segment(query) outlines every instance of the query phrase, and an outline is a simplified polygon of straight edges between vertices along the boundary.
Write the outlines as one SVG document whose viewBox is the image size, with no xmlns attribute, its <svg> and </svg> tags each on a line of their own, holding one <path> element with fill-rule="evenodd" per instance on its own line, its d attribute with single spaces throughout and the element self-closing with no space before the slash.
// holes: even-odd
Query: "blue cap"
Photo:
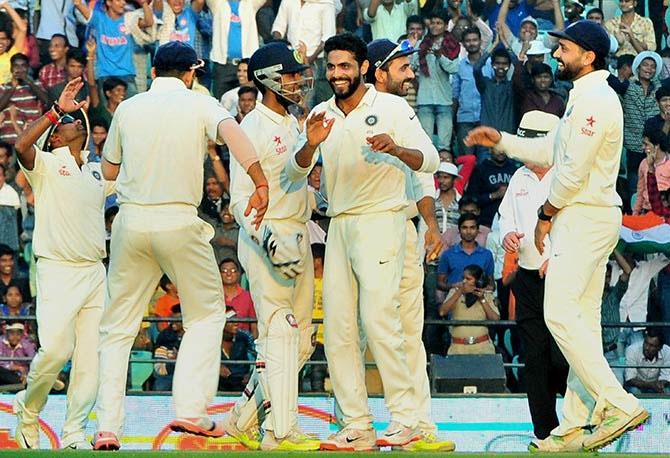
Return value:
<svg viewBox="0 0 670 458">
<path fill-rule="evenodd" d="M 388 39 L 384 38 L 374 40 L 367 45 L 367 56 L 369 63 L 369 67 L 366 76 L 367 82 L 374 83 L 374 73 L 376 69 L 382 66 L 382 64 L 402 56 L 408 56 L 418 51 L 418 48 L 411 47 L 408 40 L 404 40 L 399 44 L 395 43 Z"/>
<path fill-rule="evenodd" d="M 283 74 L 292 73 L 299 73 L 310 67 L 303 62 L 301 55 L 298 51 L 293 49 L 285 42 L 281 41 L 272 42 L 263 46 L 254 52 L 249 61 L 248 70 L 248 80 L 253 81 L 254 72 L 271 67 L 276 67 L 275 73 Z"/>
<path fill-rule="evenodd" d="M 183 42 L 177 41 L 172 41 L 160 46 L 156 52 L 153 63 L 154 68 L 165 71 L 172 70 L 177 70 L 186 71 L 199 67 L 202 61 L 198 59 L 195 50 L 189 45 Z"/>
<path fill-rule="evenodd" d="M 610 40 L 609 35 L 604 27 L 591 20 L 580 20 L 571 24 L 562 31 L 551 31 L 547 33 L 552 36 L 568 40 L 574 42 L 585 50 L 594 52 L 599 57 L 604 58 L 609 54 L 610 46 Z"/>
</svg>

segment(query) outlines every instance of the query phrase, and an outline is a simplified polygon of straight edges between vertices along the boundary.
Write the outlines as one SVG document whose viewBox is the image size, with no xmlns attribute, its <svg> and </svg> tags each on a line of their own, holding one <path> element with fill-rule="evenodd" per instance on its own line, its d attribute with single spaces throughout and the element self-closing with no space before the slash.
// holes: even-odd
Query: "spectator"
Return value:
<svg viewBox="0 0 670 458">
<path fill-rule="evenodd" d="M 30 301 L 32 298 L 29 287 L 28 280 L 15 271 L 16 253 L 8 246 L 0 243 L 0 297 L 4 297 L 6 295 L 8 288 L 12 285 L 18 286 L 22 296 L 25 300 Z"/>
<path fill-rule="evenodd" d="M 616 250 L 613 254 L 622 271 L 619 278 L 613 286 L 611 280 L 613 268 L 611 263 L 607 264 L 605 280 L 601 305 L 602 322 L 607 323 L 613 323 L 620 322 L 620 304 L 628 286 L 628 282 L 632 268 L 625 258 Z M 610 365 L 619 364 L 621 359 L 620 355 L 623 355 L 624 349 L 619 345 L 620 329 L 615 327 L 603 327 L 602 332 L 602 337 L 603 351 L 606 359 Z M 624 380 L 624 368 L 613 368 L 612 370 L 619 381 L 623 386 Z"/>
<path fill-rule="evenodd" d="M 205 179 L 204 194 L 198 209 L 199 216 L 212 225 L 215 225 L 220 219 L 220 215 L 223 208 L 230 203 L 230 199 L 225 186 L 214 176 L 209 176 Z"/>
<path fill-rule="evenodd" d="M 389 0 L 371 0 L 369 6 L 363 10 L 363 16 L 366 22 L 371 25 L 372 35 L 373 39 L 385 38 L 395 42 L 406 31 L 406 21 L 409 16 L 417 14 L 418 10 L 417 0 L 403 0 L 399 1 Z"/>
<path fill-rule="evenodd" d="M 453 96 L 450 76 L 458 70 L 458 63 L 456 59 L 458 55 L 458 44 L 452 35 L 445 30 L 447 16 L 445 10 L 435 10 L 429 14 L 430 25 L 428 35 L 419 43 L 419 52 L 413 59 L 413 65 L 419 68 L 417 75 L 418 90 L 417 97 L 417 109 L 420 122 L 427 134 L 432 137 L 437 125 L 437 148 L 451 150 L 452 124 L 452 113 L 451 109 Z"/>
<path fill-rule="evenodd" d="M 474 67 L 481 57 L 481 32 L 476 28 L 472 27 L 463 32 L 462 42 L 468 54 L 459 61 L 457 73 L 453 76 L 453 89 L 454 105 L 456 109 L 457 142 L 459 155 L 468 154 L 475 154 L 475 148 L 465 146 L 463 140 L 469 131 L 480 124 L 481 106 L 481 98 L 476 86 L 474 76 Z M 483 156 L 477 156 L 481 162 Z M 489 71 L 487 76 L 491 76 Z"/>
<path fill-rule="evenodd" d="M 514 66 L 513 80 L 515 84 L 515 89 L 518 93 L 522 94 L 524 90 L 529 90 L 533 88 L 533 82 L 531 74 L 533 66 L 538 63 L 545 63 L 546 57 L 552 50 L 548 49 L 541 40 L 535 40 L 524 44 L 518 58 L 512 52 L 511 55 Z"/>
<path fill-rule="evenodd" d="M 508 10 L 507 14 L 504 16 L 506 25 L 514 36 L 519 36 L 520 34 L 522 24 L 525 19 L 532 15 L 532 11 L 525 0 L 511 0 L 506 3 Z M 493 31 L 497 33 L 497 26 L 500 16 L 500 11 L 506 4 L 499 4 L 489 10 L 488 18 L 489 24 Z M 488 3 L 496 3 L 488 0 Z"/>
<path fill-rule="evenodd" d="M 456 164 L 459 168 L 459 177 L 455 181 L 454 187 L 462 196 L 469 183 L 469 181 L 476 167 L 477 159 L 475 155 L 465 155 L 459 156 L 454 162 L 452 153 L 447 151 L 447 153 L 451 156 L 451 160 L 445 162 L 451 162 Z"/>
<path fill-rule="evenodd" d="M 72 48 L 67 51 L 65 58 L 65 76 L 64 80 L 47 88 L 47 105 L 50 106 L 57 101 L 60 95 L 68 82 L 76 78 L 82 77 L 87 64 L 87 59 L 83 51 L 77 48 Z M 80 101 L 89 100 L 89 87 L 87 82 L 83 80 L 83 86 L 77 94 L 74 100 Z"/>
<path fill-rule="evenodd" d="M 14 323 L 5 327 L 5 334 L 0 342 L 0 357 L 29 358 L 34 357 L 36 352 L 35 345 L 25 334 L 24 325 L 20 323 Z M 16 374 L 15 380 L 6 380 L 15 383 L 25 384 L 30 364 L 28 361 L 0 361 L 0 367 Z M 7 378 L 7 372 L 3 371 L 3 378 Z"/>
<path fill-rule="evenodd" d="M 652 210 L 648 189 L 651 188 L 653 193 L 657 196 L 662 192 L 670 188 L 670 162 L 669 158 L 670 150 L 670 142 L 668 136 L 664 134 L 662 130 L 649 124 L 650 118 L 646 125 L 643 134 L 643 151 L 647 159 L 640 162 L 639 168 L 637 188 L 637 197 L 633 209 L 633 213 L 638 215 L 646 212 Z M 653 211 L 660 216 L 665 216 L 662 208 L 657 208 Z M 654 178 L 650 181 L 647 176 L 650 171 L 654 174 Z"/>
<path fill-rule="evenodd" d="M 459 199 L 458 205 L 459 217 L 469 213 L 474 214 L 478 219 L 481 213 L 482 212 L 477 202 L 472 196 L 465 195 Z M 460 243 L 461 239 L 460 233 L 458 227 L 448 227 L 447 228 L 442 237 L 443 247 L 443 252 L 449 248 Z M 487 243 L 488 236 L 491 230 L 489 227 L 480 225 L 479 232 L 476 237 L 476 241 L 480 246 L 485 247 Z M 458 179 L 456 183 L 458 185 Z"/>
<path fill-rule="evenodd" d="M 101 162 L 102 151 L 108 134 L 109 126 L 104 120 L 97 119 L 92 121 L 91 122 L 91 138 L 89 148 L 90 149 L 88 160 L 94 162 Z"/>
<path fill-rule="evenodd" d="M 670 87 L 661 86 L 656 90 L 655 97 L 660 113 L 646 120 L 644 131 L 650 130 L 658 132 L 666 137 L 670 138 Z"/>
<path fill-rule="evenodd" d="M 239 86 L 234 87 L 223 94 L 220 99 L 220 102 L 223 107 L 231 113 L 231 115 L 236 116 L 237 112 L 239 96 L 239 89 L 242 87 L 254 87 L 253 81 L 249 80 L 247 72 L 249 59 L 245 58 L 240 60 L 237 66 L 237 77 Z"/>
<path fill-rule="evenodd" d="M 654 95 L 659 86 L 654 80 L 660 75 L 662 60 L 658 54 L 648 51 L 643 51 L 635 57 L 632 68 L 633 74 L 638 78 L 622 83 L 611 74 L 608 78 L 608 84 L 621 96 L 624 119 L 624 133 L 623 144 L 626 149 L 626 165 L 629 190 L 631 195 L 636 192 L 638 177 L 639 166 L 644 157 L 642 150 L 642 138 L 644 126 L 647 119 L 659 114 L 659 108 Z"/>
<path fill-rule="evenodd" d="M 520 57 L 522 53 L 522 49 L 527 48 L 528 44 L 538 39 L 539 26 L 537 20 L 532 16 L 527 16 L 521 20 L 519 31 L 517 35 L 514 35 L 506 23 L 508 7 L 510 0 L 504 0 L 501 6 L 496 26 L 498 32 L 500 37 L 500 42 L 505 43 L 508 48 L 510 48 L 515 55 Z M 564 28 L 564 23 L 559 0 L 549 0 L 552 5 L 553 18 L 552 29 L 561 30 Z M 542 43 L 546 44 L 551 41 L 548 35 Z"/>
<path fill-rule="evenodd" d="M 336 34 L 335 18 L 337 14 L 334 1 L 281 0 L 276 18 L 272 27 L 272 34 L 274 39 L 285 39 L 302 54 L 306 65 L 311 66 L 311 71 L 314 78 L 314 89 L 311 107 L 329 98 L 333 94 L 325 78 L 325 63 L 323 49 L 326 40 Z M 395 41 L 403 30 L 391 40 Z M 406 17 L 401 24 L 404 28 Z M 417 0 L 409 0 L 413 3 Z"/>
<path fill-rule="evenodd" d="M 491 226 L 493 219 L 504 196 L 510 179 L 518 167 L 516 162 L 508 159 L 506 155 L 493 149 L 489 158 L 482 162 L 475 170 L 472 177 L 466 194 L 473 196 L 479 204 L 481 209 L 481 214 L 479 218 L 480 224 L 489 227 Z"/>
<path fill-rule="evenodd" d="M 180 41 L 189 44 L 192 48 L 196 48 L 196 40 L 198 16 L 205 4 L 205 0 L 192 0 L 188 6 L 184 0 L 155 0 L 153 3 L 153 8 L 158 18 L 162 18 L 163 23 L 158 35 L 158 44 L 161 45 L 171 41 Z M 168 8 L 165 8 L 164 2 L 168 3 Z"/>
<path fill-rule="evenodd" d="M 169 360 L 171 363 L 154 363 L 154 381 L 153 390 L 158 391 L 171 391 L 176 361 L 179 349 L 184 333 L 183 324 L 181 320 L 181 311 L 180 304 L 176 304 L 171 309 L 171 317 L 180 320 L 171 322 L 168 327 L 161 331 L 156 340 L 156 347 L 154 351 L 154 359 L 160 359 Z"/>
<path fill-rule="evenodd" d="M 635 56 L 630 54 L 626 54 L 618 56 L 616 70 L 617 77 L 621 83 L 628 82 L 633 75 L 632 66 Z"/>
<path fill-rule="evenodd" d="M 11 284 L 6 288 L 6 291 L 2 298 L 3 302 L 0 310 L 4 316 L 21 317 L 30 315 L 31 307 L 29 303 L 24 303 L 22 294 L 20 289 L 17 285 Z"/>
<path fill-rule="evenodd" d="M 265 0 L 207 0 L 207 4 L 212 12 L 213 22 L 212 48 L 210 58 L 213 63 L 213 71 L 212 94 L 218 100 L 227 91 L 235 87 L 237 78 L 237 66 L 241 58 L 248 58 L 259 48 L 259 39 L 257 25 L 255 17 L 258 10 L 265 4 Z"/>
<path fill-rule="evenodd" d="M 465 267 L 470 265 L 475 264 L 481 267 L 487 277 L 492 277 L 494 269 L 493 257 L 491 252 L 479 244 L 476 240 L 479 230 L 479 224 L 478 219 L 473 213 L 467 213 L 460 216 L 458 222 L 458 228 L 461 239 L 460 243 L 456 244 L 442 253 L 439 259 L 437 284 L 438 289 L 442 291 L 448 291 L 463 280 L 463 274 Z"/>
<path fill-rule="evenodd" d="M 254 87 L 240 87 L 238 91 L 238 99 L 237 114 L 234 116 L 238 123 L 241 123 L 243 118 L 256 107 L 257 100 L 259 95 L 258 89 Z"/>
<path fill-rule="evenodd" d="M 81 0 L 73 0 L 75 6 L 88 22 L 89 27 L 97 43 L 93 50 L 95 54 L 95 76 L 99 79 L 89 78 L 89 84 L 93 87 L 94 82 L 105 90 L 105 80 L 112 77 L 125 82 L 129 98 L 137 93 L 137 88 L 135 82 L 135 66 L 133 62 L 133 54 L 136 43 L 135 35 L 131 32 L 136 26 L 143 30 L 154 26 L 154 17 L 149 3 L 145 0 L 136 0 L 141 7 L 144 16 L 139 17 L 131 12 L 125 13 L 126 0 L 104 0 L 104 9 L 97 5 L 92 9 Z"/>
<path fill-rule="evenodd" d="M 567 26 L 582 19 L 585 8 L 582 2 L 587 0 L 579 0 L 581 1 L 573 0 L 564 0 L 564 15 L 567 20 Z"/>
<path fill-rule="evenodd" d="M 27 22 L 20 17 L 7 1 L 0 3 L 0 9 L 4 9 L 6 13 L 11 19 L 13 25 L 12 29 L 12 33 L 4 29 L 0 29 L 0 84 L 6 84 L 11 82 L 13 77 L 10 65 L 10 59 L 15 55 L 24 52 L 28 28 Z"/>
<path fill-rule="evenodd" d="M 0 141 L 0 166 L 3 166 L 5 170 L 4 176 L 6 182 L 10 184 L 15 190 L 20 191 L 20 187 L 15 183 L 16 175 L 16 171 L 11 165 L 11 161 L 13 152 L 13 148 L 10 144 Z"/>
<path fill-rule="evenodd" d="M 227 391 L 240 392 L 244 390 L 248 382 L 250 374 L 251 366 L 247 364 L 225 364 L 226 361 L 254 361 L 256 356 L 254 345 L 254 338 L 246 331 L 239 328 L 239 323 L 229 321 L 237 316 L 235 311 L 232 307 L 226 306 L 226 316 L 227 320 L 223 332 L 221 351 L 221 362 L 220 375 L 218 387 L 218 391 Z"/>
<path fill-rule="evenodd" d="M 225 204 L 221 211 L 219 221 L 214 225 L 215 233 L 214 237 L 211 242 L 213 247 L 216 259 L 218 263 L 227 258 L 237 260 L 237 245 L 238 241 L 239 227 L 229 209 L 229 205 Z"/>
<path fill-rule="evenodd" d="M 49 48 L 51 43 L 51 38 L 55 35 L 62 35 L 66 37 L 66 41 L 74 48 L 79 47 L 79 40 L 77 36 L 76 29 L 78 19 L 75 15 L 73 0 L 40 0 L 40 17 L 35 36 L 36 36 L 39 50 L 39 57 L 41 62 L 47 62 L 50 56 Z"/>
<path fill-rule="evenodd" d="M 644 340 L 630 346 L 626 351 L 626 364 L 644 366 L 637 368 L 625 368 L 625 389 L 634 394 L 650 393 L 657 394 L 670 394 L 670 369 L 658 367 L 670 365 L 670 347 L 664 344 L 663 336 L 661 332 L 650 327 L 645 333 Z"/>
<path fill-rule="evenodd" d="M 626 54 L 636 55 L 644 51 L 656 51 L 656 40 L 652 20 L 641 16 L 634 11 L 637 5 L 637 0 L 620 0 L 619 3 L 622 14 L 610 19 L 605 23 L 605 27 L 609 33 L 615 37 L 619 45 L 615 56 L 620 56 Z"/>
<path fill-rule="evenodd" d="M 18 53 L 10 58 L 12 78 L 10 83 L 0 86 L 0 109 L 6 119 L 0 128 L 0 137 L 7 142 L 13 144 L 18 136 L 16 126 L 12 126 L 12 121 L 20 126 L 27 125 L 40 117 L 48 100 L 46 92 L 41 83 L 33 81 L 29 74 L 29 61 L 26 55 Z"/>
<path fill-rule="evenodd" d="M 461 195 L 455 188 L 454 183 L 456 179 L 460 177 L 458 170 L 455 164 L 451 163 L 441 162 L 435 176 L 439 185 L 435 199 L 435 214 L 440 233 L 444 233 L 448 228 L 457 228 L 459 216 L 460 217 L 458 205 Z"/>
<path fill-rule="evenodd" d="M 157 299 L 154 306 L 154 315 L 161 317 L 170 317 L 172 314 L 172 309 L 180 303 L 177 287 L 171 281 L 167 275 L 163 274 L 158 285 L 166 293 Z M 169 326 L 169 322 L 158 322 L 157 327 L 158 331 L 163 331 Z"/>
<path fill-rule="evenodd" d="M 406 34 L 399 37 L 399 42 L 406 39 L 408 40 L 410 46 L 418 49 L 419 44 L 424 37 L 425 31 L 424 23 L 420 15 L 413 15 L 408 17 L 406 24 Z M 418 81 L 416 77 L 407 84 L 407 93 L 404 97 L 410 106 L 417 112 L 417 101 Z"/>
<path fill-rule="evenodd" d="M 225 258 L 219 265 L 223 286 L 226 305 L 231 307 L 235 310 L 237 318 L 246 319 L 257 319 L 252 299 L 250 293 L 241 287 L 240 283 L 241 269 L 238 262 L 231 258 Z M 240 329 L 247 331 L 255 338 L 258 336 L 257 323 L 251 322 L 240 323 Z"/>
<path fill-rule="evenodd" d="M 111 125 L 112 118 L 119 104 L 129 96 L 128 90 L 129 86 L 125 79 L 114 77 L 107 77 L 102 84 L 102 91 L 105 97 L 103 99 L 99 96 L 95 76 L 93 73 L 93 64 L 88 67 L 88 80 L 90 87 L 90 107 L 89 112 L 92 120 L 100 120 L 105 122 L 109 125 Z"/>
<path fill-rule="evenodd" d="M 323 309 L 323 269 L 325 258 L 325 244 L 321 243 L 312 243 L 311 247 L 314 269 L 314 298 L 312 316 L 313 321 L 323 320 L 324 316 Z M 327 376 L 328 369 L 326 365 L 311 365 L 309 374 L 311 383 L 311 392 L 324 392 L 325 388 L 324 383 Z M 315 361 L 325 361 L 324 338 L 323 323 L 316 325 L 316 334 L 314 340 L 315 347 L 310 360 Z"/>
<path fill-rule="evenodd" d="M 492 53 L 488 52 L 483 53 L 473 70 L 476 86 L 481 98 L 481 120 L 482 124 L 493 127 L 501 131 L 512 133 L 516 131 L 515 109 L 513 83 L 506 77 L 511 64 L 511 59 L 508 52 L 503 48 L 495 48 Z M 493 77 L 484 76 L 484 68 L 490 56 L 493 69 Z M 494 47 L 498 44 L 494 41 Z"/>
<path fill-rule="evenodd" d="M 18 224 L 18 210 L 20 207 L 20 202 L 19 195 L 15 189 L 6 183 L 6 169 L 4 165 L 0 165 L 0 243 L 8 246 L 15 251 L 19 249 Z"/>
<path fill-rule="evenodd" d="M 463 280 L 449 291 L 447 298 L 440 307 L 439 316 L 444 317 L 450 314 L 451 320 L 500 320 L 500 315 L 491 291 L 490 280 L 480 265 L 472 264 L 466 266 L 461 274 Z M 447 354 L 451 355 L 464 354 L 495 354 L 495 348 L 492 343 L 486 326 L 450 326 L 451 342 Z"/>
<path fill-rule="evenodd" d="M 519 105 L 519 112 L 521 116 L 532 111 L 540 111 L 562 117 L 565 111 L 565 102 L 553 89 L 554 77 L 550 66 L 544 63 L 534 63 L 531 68 L 530 76 L 532 83 L 531 89 L 526 87 L 520 82 L 519 73 L 515 71 L 514 80 L 515 91 Z"/>
<path fill-rule="evenodd" d="M 62 34 L 55 34 L 50 38 L 48 50 L 51 63 L 44 65 L 39 72 L 39 80 L 42 84 L 44 88 L 48 89 L 57 84 L 65 82 L 66 78 L 66 55 L 70 48 L 66 36 Z"/>
</svg>

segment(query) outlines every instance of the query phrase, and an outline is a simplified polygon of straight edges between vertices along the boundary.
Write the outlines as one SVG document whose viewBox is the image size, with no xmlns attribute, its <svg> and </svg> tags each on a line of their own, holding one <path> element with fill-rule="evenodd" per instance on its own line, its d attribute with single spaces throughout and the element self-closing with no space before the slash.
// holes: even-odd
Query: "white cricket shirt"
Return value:
<svg viewBox="0 0 670 458">
<path fill-rule="evenodd" d="M 305 44 L 307 56 L 312 56 L 321 43 L 336 34 L 336 11 L 334 2 L 330 0 L 308 0 L 303 3 L 301 0 L 282 0 L 272 27 L 273 32 L 277 31 L 290 42 L 293 47 L 297 48 L 301 41 Z M 323 56 L 323 51 L 319 56 Z"/>
<path fill-rule="evenodd" d="M 530 270 L 538 270 L 544 261 L 549 258 L 550 248 L 550 241 L 548 235 L 545 239 L 545 248 L 544 255 L 540 254 L 534 243 L 534 232 L 538 220 L 537 213 L 540 206 L 546 201 L 555 170 L 551 168 L 540 180 L 535 173 L 524 166 L 518 169 L 514 174 L 511 179 L 498 211 L 500 215 L 499 223 L 501 244 L 507 234 L 511 232 L 521 232 L 525 236 L 520 240 L 519 253 L 519 264 L 522 268 Z"/>
<path fill-rule="evenodd" d="M 280 115 L 262 104 L 258 104 L 255 109 L 245 116 L 240 125 L 251 141 L 258 155 L 260 163 L 269 185 L 269 204 L 263 220 L 287 219 L 306 223 L 311 213 L 308 203 L 307 178 L 293 182 L 289 180 L 285 170 L 286 165 L 290 158 L 300 133 L 297 120 L 292 114 Z M 237 221 L 248 230 L 251 226 L 249 220 L 243 216 L 249 197 L 255 192 L 255 185 L 243 168 L 232 155 L 230 162 L 231 180 L 231 207 Z"/>
<path fill-rule="evenodd" d="M 502 150 L 510 157 L 526 162 L 555 166 L 554 177 L 550 187 L 549 202 L 559 209 L 570 205 L 579 204 L 603 207 L 621 206 L 622 202 L 615 189 L 620 163 L 623 141 L 623 115 L 619 98 L 606 81 L 609 73 L 603 69 L 588 74 L 576 80 L 569 96 L 566 111 L 557 128 L 542 138 L 522 138 L 503 132 L 501 141 L 495 148 Z"/>
<path fill-rule="evenodd" d="M 319 145 L 308 168 L 302 168 L 296 162 L 295 155 L 307 141 L 305 131 L 301 134 L 287 167 L 289 179 L 296 181 L 304 179 L 321 155 L 323 163 L 321 188 L 326 190 L 329 204 L 326 215 L 333 217 L 342 214 L 352 215 L 401 210 L 407 206 L 405 164 L 391 155 L 372 151 L 365 138 L 386 132 L 399 146 L 420 150 L 425 158 L 419 172 L 434 173 L 439 165 L 439 157 L 435 148 L 421 126 L 415 113 L 405 100 L 397 96 L 376 91 L 372 85 L 366 85 L 367 90 L 357 107 L 345 116 L 337 106 L 334 97 L 316 106 L 309 115 L 326 111 L 326 119 L 336 119 L 327 139 Z"/>
<path fill-rule="evenodd" d="M 113 184 L 104 180 L 99 163 L 84 163 L 80 169 L 77 165 L 68 147 L 57 148 L 50 152 L 41 151 L 35 147 L 36 154 L 33 170 L 28 170 L 20 164 L 31 186 L 35 197 L 35 227 L 33 235 L 33 249 L 36 257 L 75 263 L 95 263 L 103 259 L 106 253 L 104 216 L 105 196 L 112 192 Z"/>
<path fill-rule="evenodd" d="M 154 80 L 149 91 L 137 95 L 121 103 L 115 112 L 103 151 L 103 157 L 111 163 L 121 165 L 116 185 L 119 204 L 129 203 L 139 205 L 185 204 L 197 207 L 202 199 L 203 164 L 206 153 L 206 139 L 217 140 L 218 124 L 232 116 L 213 98 L 190 90 L 177 78 L 160 78 Z"/>
</svg>

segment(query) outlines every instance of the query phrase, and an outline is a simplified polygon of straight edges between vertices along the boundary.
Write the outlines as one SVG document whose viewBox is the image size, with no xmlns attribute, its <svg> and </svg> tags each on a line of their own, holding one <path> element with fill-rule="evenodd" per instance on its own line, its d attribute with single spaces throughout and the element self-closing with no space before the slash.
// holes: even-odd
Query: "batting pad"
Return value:
<svg viewBox="0 0 670 458">
<path fill-rule="evenodd" d="M 298 349 L 299 338 L 298 325 L 291 309 L 277 309 L 270 318 L 263 346 L 265 363 L 265 371 L 259 371 L 261 384 L 270 401 L 271 410 L 268 416 L 270 421 L 266 420 L 265 428 L 273 430 L 275 437 L 279 439 L 288 435 L 294 424 L 294 420 L 297 409 L 298 385 Z"/>
</svg>

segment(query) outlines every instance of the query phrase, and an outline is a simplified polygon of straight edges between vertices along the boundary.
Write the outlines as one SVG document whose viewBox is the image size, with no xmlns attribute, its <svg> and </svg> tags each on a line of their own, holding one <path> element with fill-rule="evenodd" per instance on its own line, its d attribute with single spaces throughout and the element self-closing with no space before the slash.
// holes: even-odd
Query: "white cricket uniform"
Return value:
<svg viewBox="0 0 670 458">
<path fill-rule="evenodd" d="M 637 409 L 639 402 L 620 385 L 602 353 L 600 308 L 606 263 L 617 242 L 621 223 L 620 199 L 615 190 L 622 148 L 623 118 L 621 106 L 617 96 L 606 82 L 608 71 L 595 71 L 576 80 L 568 100 L 566 112 L 558 127 L 541 139 L 525 139 L 504 133 L 498 147 L 517 160 L 555 166 L 555 171 L 547 200 L 561 211 L 554 217 L 550 235 L 552 245 L 546 278 L 544 312 L 547 325 L 569 364 L 570 368 L 561 424 L 551 433 L 562 437 L 572 429 L 589 424 L 598 425 L 602 420 L 602 413 L 607 401 L 629 414 Z"/>
<path fill-rule="evenodd" d="M 197 216 L 197 207 L 201 199 L 206 138 L 216 141 L 219 123 L 231 117 L 213 98 L 191 91 L 178 78 L 156 78 L 149 90 L 123 102 L 115 113 L 102 155 L 108 162 L 121 165 L 116 184 L 120 211 L 114 221 L 111 240 L 107 301 L 101 324 L 100 359 L 100 383 L 97 402 L 98 430 L 121 434 L 124 417 L 124 402 L 129 354 L 147 304 L 163 271 L 178 287 L 185 331 L 177 358 L 173 386 L 175 409 L 178 418 L 207 420 L 207 406 L 216 393 L 220 364 L 220 346 L 226 317 L 221 279 L 209 240 L 215 235 L 213 228 Z"/>
<path fill-rule="evenodd" d="M 67 408 L 63 431 L 63 443 L 67 444 L 85 440 L 85 426 L 95 401 L 98 381 L 98 331 L 104 303 L 105 270 L 101 261 L 105 256 L 104 208 L 106 195 L 111 192 L 112 185 L 102 179 L 100 163 L 85 163 L 79 168 L 68 147 L 55 148 L 51 153 L 35 148 L 36 152 L 33 170 L 21 166 L 35 194 L 35 227 L 33 237 L 33 247 L 37 262 L 37 320 L 40 348 L 31 365 L 25 399 L 24 420 L 29 423 L 35 421 L 46 403 L 48 395 L 58 375 L 68 360 L 72 358 L 72 368 L 67 398 Z"/>
<path fill-rule="evenodd" d="M 261 103 L 242 120 L 241 126 L 254 146 L 269 186 L 269 204 L 262 224 L 272 228 L 273 234 L 301 234 L 304 271 L 293 279 L 289 280 L 281 276 L 271 263 L 262 247 L 261 234 L 253 227 L 249 218 L 243 216 L 249 197 L 255 192 L 255 185 L 236 160 L 231 157 L 231 209 L 241 227 L 238 246 L 238 257 L 249 277 L 250 290 L 258 318 L 258 329 L 256 370 L 245 391 L 235 408 L 239 415 L 238 426 L 244 431 L 257 422 L 256 410 L 271 410 L 263 424 L 264 429 L 272 430 L 277 438 L 285 437 L 297 424 L 298 370 L 310 356 L 312 349 L 313 264 L 306 225 L 310 214 L 306 179 L 290 182 L 284 169 L 300 133 L 297 121 L 292 114 L 280 115 Z"/>
<path fill-rule="evenodd" d="M 323 160 L 322 189 L 326 189 L 329 204 L 327 214 L 331 219 L 326 247 L 323 290 L 325 347 L 334 391 L 343 414 L 345 425 L 360 429 L 369 428 L 372 420 L 368 407 L 363 368 L 359 347 L 358 313 L 383 381 L 387 406 L 394 420 L 413 428 L 417 423 L 412 392 L 413 379 L 408 362 L 397 297 L 404 260 L 407 197 L 405 187 L 405 165 L 392 156 L 371 151 L 365 137 L 383 133 L 389 134 L 399 146 L 419 149 L 424 155 L 421 172 L 433 172 L 440 162 L 437 152 L 426 136 L 416 134 L 422 132 L 415 113 L 404 100 L 394 95 L 378 92 L 368 84 L 367 90 L 357 107 L 345 116 L 337 106 L 334 97 L 316 106 L 311 113 L 326 112 L 326 117 L 336 119 L 329 136 L 318 148 L 309 167 L 301 168 L 293 156 L 287 165 L 290 180 L 297 181 L 306 177 L 320 154 Z M 307 136 L 303 133 L 296 147 L 296 152 L 304 145 Z"/>
</svg>

